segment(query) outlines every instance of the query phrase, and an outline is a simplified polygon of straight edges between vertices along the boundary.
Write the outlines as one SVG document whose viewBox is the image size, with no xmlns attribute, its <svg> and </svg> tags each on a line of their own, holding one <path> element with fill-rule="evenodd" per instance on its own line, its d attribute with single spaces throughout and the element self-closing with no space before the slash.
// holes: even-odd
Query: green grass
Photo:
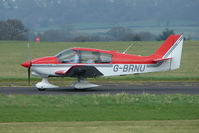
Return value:
<svg viewBox="0 0 199 133">
<path fill-rule="evenodd" d="M 102 95 L 88 95 L 84 96 L 72 95 L 69 96 L 65 95 L 58 96 L 44 95 L 35 95 L 31 96 L 21 95 L 9 95 L 5 96 L 1 93 L 0 100 L 0 122 L 30 122 L 71 121 L 121 121 L 144 120 L 195 120 L 199 119 L 199 95 L 153 95 L 149 94 L 135 95 L 130 95 L 122 93 L 121 94 L 113 95 L 106 94 Z"/>
<path fill-rule="evenodd" d="M 181 120 L 167 121 L 163 120 L 165 121 L 122 121 L 114 122 L 116 121 L 100 122 L 49 122 L 19 123 L 0 123 L 0 133 L 53 133 L 147 133 L 198 133 L 199 129 L 199 120 Z"/>
<path fill-rule="evenodd" d="M 82 43 L 68 42 L 57 42 L 53 43 L 47 42 L 36 43 L 32 42 L 30 43 L 31 51 L 31 57 L 32 59 L 45 56 L 52 56 L 65 49 L 73 47 L 85 47 L 102 49 L 109 50 L 116 50 L 120 52 L 124 51 L 128 46 L 129 44 L 134 43 L 133 47 L 129 49 L 128 54 L 149 55 L 153 53 L 158 49 L 162 42 L 144 42 L 139 42 L 86 42 Z M 131 75 L 123 77 L 112 77 L 108 79 L 116 80 L 155 80 L 187 80 L 194 81 L 192 80 L 199 81 L 199 59 L 198 61 L 199 53 L 199 41 L 185 41 L 184 43 L 183 50 L 181 68 L 175 71 L 168 72 L 152 73 L 137 75 Z M 27 69 L 20 66 L 21 63 L 27 61 L 27 42 L 19 41 L 0 41 L 0 80 L 1 82 L 6 81 L 10 82 L 11 81 L 18 81 L 19 82 L 27 79 Z M 33 80 L 37 80 L 39 78 L 33 78 Z"/>
</svg>

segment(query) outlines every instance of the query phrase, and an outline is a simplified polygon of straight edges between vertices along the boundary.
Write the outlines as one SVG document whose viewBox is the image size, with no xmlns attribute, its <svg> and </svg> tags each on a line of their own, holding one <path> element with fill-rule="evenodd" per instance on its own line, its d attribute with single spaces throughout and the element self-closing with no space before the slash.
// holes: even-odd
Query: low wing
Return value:
<svg viewBox="0 0 199 133">
<path fill-rule="evenodd" d="M 83 77 L 87 78 L 90 77 L 94 77 L 103 76 L 103 75 L 98 69 L 97 70 L 95 66 L 90 66 L 78 65 L 74 65 L 76 66 L 72 66 L 69 70 L 65 72 L 66 71 L 57 71 L 56 74 L 61 76 L 68 77 Z"/>
</svg>

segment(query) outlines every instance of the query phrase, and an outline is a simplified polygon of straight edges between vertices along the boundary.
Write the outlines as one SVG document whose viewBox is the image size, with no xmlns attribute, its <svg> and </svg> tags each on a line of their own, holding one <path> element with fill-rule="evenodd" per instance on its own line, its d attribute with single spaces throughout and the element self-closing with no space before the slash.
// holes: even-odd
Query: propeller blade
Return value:
<svg viewBox="0 0 199 133">
<path fill-rule="evenodd" d="M 30 85 L 30 66 L 28 69 L 28 85 Z"/>
<path fill-rule="evenodd" d="M 30 67 L 28 67 L 28 84 L 30 87 L 30 78 L 31 70 L 32 62 L 30 60 Z"/>
</svg>

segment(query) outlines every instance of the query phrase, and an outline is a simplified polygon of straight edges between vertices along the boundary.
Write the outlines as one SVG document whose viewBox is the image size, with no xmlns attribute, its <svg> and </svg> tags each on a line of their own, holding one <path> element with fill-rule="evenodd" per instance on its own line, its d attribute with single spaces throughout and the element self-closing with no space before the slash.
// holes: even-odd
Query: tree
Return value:
<svg viewBox="0 0 199 133">
<path fill-rule="evenodd" d="M 139 32 L 138 34 L 140 37 L 142 41 L 150 41 L 155 40 L 155 35 L 154 35 L 149 32 Z"/>
<path fill-rule="evenodd" d="M 191 35 L 187 35 L 189 36 L 184 36 L 184 40 L 186 41 L 187 40 L 192 40 L 192 39 Z"/>
<path fill-rule="evenodd" d="M 70 40 L 70 41 L 75 42 L 89 42 L 94 41 L 92 42 L 97 41 L 102 41 L 103 39 L 99 36 L 85 35 L 81 35 L 76 37 L 75 37 Z"/>
<path fill-rule="evenodd" d="M 133 41 L 133 39 L 135 35 L 132 33 L 128 33 L 130 34 L 126 34 L 119 40 L 124 41 Z"/>
<path fill-rule="evenodd" d="M 65 41 L 66 40 L 66 36 L 62 30 L 49 30 L 45 31 L 42 35 L 41 33 L 36 36 L 39 36 L 41 39 L 41 41 L 50 41 L 54 42 L 59 41 Z"/>
<path fill-rule="evenodd" d="M 0 40 L 9 40 L 5 38 L 7 38 L 7 33 L 6 26 L 7 28 L 6 22 L 2 21 L 0 21 Z"/>
<path fill-rule="evenodd" d="M 141 41 L 141 37 L 137 34 L 136 34 L 133 39 L 133 41 Z"/>
<path fill-rule="evenodd" d="M 27 31 L 28 31 L 25 27 L 20 20 L 14 19 L 9 19 L 6 21 L 0 21 L 0 40 L 27 40 Z"/>
<path fill-rule="evenodd" d="M 174 35 L 175 34 L 173 29 L 169 29 L 167 28 L 161 33 L 163 34 L 160 34 L 157 38 L 158 41 L 165 40 L 171 35 Z"/>
<path fill-rule="evenodd" d="M 114 38 L 112 39 L 118 41 L 124 40 L 127 41 L 129 41 L 126 39 L 133 36 L 133 32 L 130 28 L 124 27 L 114 27 L 110 29 L 107 33 L 109 35 Z M 129 39 L 132 40 L 132 38 Z"/>
</svg>

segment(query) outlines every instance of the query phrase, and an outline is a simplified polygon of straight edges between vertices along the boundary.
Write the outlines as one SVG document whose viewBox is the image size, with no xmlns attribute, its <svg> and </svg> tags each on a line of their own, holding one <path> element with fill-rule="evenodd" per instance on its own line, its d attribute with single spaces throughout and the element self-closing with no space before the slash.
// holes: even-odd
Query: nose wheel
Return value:
<svg viewBox="0 0 199 133">
<path fill-rule="evenodd" d="M 58 88 L 58 86 L 51 84 L 48 82 L 48 77 L 44 78 L 43 77 L 42 81 L 37 83 L 36 86 L 39 91 L 44 91 L 49 88 Z"/>
</svg>

